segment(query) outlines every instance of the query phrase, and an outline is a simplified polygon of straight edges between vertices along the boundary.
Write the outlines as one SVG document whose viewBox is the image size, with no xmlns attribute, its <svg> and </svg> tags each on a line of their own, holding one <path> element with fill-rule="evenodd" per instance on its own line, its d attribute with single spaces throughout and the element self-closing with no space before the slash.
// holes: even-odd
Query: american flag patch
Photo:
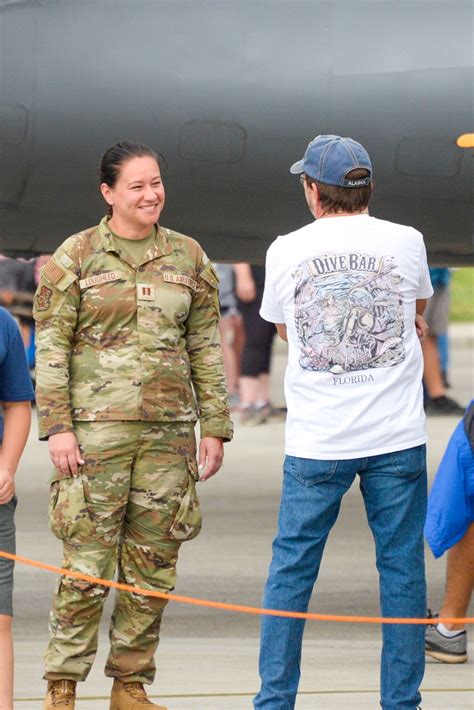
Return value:
<svg viewBox="0 0 474 710">
<path fill-rule="evenodd" d="M 42 269 L 42 273 L 49 282 L 55 285 L 65 276 L 66 270 L 53 259 L 55 258 L 51 258 Z"/>
</svg>

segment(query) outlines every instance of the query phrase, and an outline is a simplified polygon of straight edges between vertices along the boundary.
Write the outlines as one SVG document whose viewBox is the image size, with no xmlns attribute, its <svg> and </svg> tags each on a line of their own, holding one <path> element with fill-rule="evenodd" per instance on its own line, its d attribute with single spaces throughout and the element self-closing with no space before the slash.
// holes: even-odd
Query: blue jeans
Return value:
<svg viewBox="0 0 474 710">
<path fill-rule="evenodd" d="M 337 518 L 342 498 L 358 473 L 368 520 L 375 542 L 377 568 L 379 573 L 381 613 L 383 617 L 426 617 L 426 589 L 424 567 L 423 530 L 426 512 L 426 449 L 423 445 L 406 450 L 366 458 L 346 460 L 317 460 L 286 456 L 284 467 L 284 478 L 278 532 L 273 544 L 273 555 L 263 601 L 264 608 L 306 612 L 317 577 L 327 537 Z M 266 616 L 262 619 L 260 658 L 261 688 L 253 703 L 256 710 L 290 710 L 294 708 L 300 674 L 300 663 L 304 621 Z M 421 701 L 419 689 L 424 673 L 424 625 L 382 625 L 383 645 L 381 664 L 381 705 L 384 710 L 415 710 Z"/>
</svg>

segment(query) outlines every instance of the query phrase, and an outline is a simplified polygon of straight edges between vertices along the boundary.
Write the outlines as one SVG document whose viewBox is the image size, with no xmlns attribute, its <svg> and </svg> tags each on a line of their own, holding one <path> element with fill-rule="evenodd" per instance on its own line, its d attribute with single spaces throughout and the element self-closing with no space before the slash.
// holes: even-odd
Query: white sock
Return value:
<svg viewBox="0 0 474 710">
<path fill-rule="evenodd" d="M 438 623 L 436 627 L 439 632 L 444 636 L 448 638 L 454 637 L 455 636 L 463 632 L 463 629 L 450 630 L 446 628 L 444 624 L 442 623 Z"/>
</svg>

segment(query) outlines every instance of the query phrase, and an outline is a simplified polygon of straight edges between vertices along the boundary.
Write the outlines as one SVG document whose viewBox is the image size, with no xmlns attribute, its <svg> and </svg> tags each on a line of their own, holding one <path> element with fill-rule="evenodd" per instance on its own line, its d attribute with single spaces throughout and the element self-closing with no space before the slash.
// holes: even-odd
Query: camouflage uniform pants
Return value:
<svg viewBox="0 0 474 710">
<path fill-rule="evenodd" d="M 52 475 L 50 494 L 50 522 L 53 533 L 64 542 L 62 567 L 96 577 L 112 579 L 117 571 L 118 581 L 164 592 L 172 591 L 176 578 L 176 562 L 181 541 L 194 537 L 200 531 L 201 517 L 195 487 L 197 472 L 194 423 L 116 422 L 75 422 L 75 431 L 85 462 L 78 476 L 68 477 L 55 470 Z M 53 601 L 50 623 L 51 638 L 46 653 L 46 679 L 64 678 L 79 681 L 86 679 L 96 654 L 100 619 L 108 588 L 64 577 L 59 582 Z M 153 681 L 155 673 L 154 655 L 159 639 L 159 631 L 165 600 L 117 591 L 110 629 L 111 647 L 105 670 L 107 676 L 148 683 Z"/>
</svg>

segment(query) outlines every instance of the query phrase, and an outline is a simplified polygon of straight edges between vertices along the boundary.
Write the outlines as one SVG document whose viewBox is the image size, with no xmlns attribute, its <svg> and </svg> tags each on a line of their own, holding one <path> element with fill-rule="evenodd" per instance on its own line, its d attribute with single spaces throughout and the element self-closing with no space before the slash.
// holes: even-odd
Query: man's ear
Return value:
<svg viewBox="0 0 474 710">
<path fill-rule="evenodd" d="M 308 185 L 309 189 L 309 206 L 310 210 L 315 218 L 320 216 L 318 213 L 320 203 L 319 192 L 317 185 L 313 182 Z"/>
</svg>

